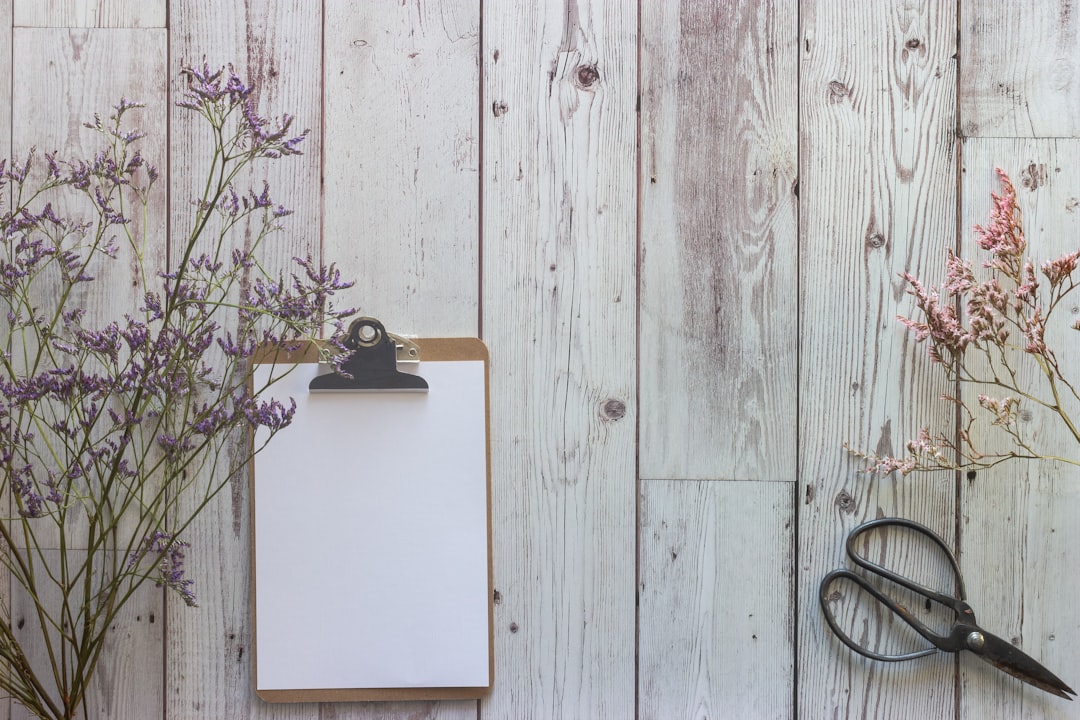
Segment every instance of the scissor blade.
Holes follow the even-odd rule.
[[[1054,695],[1070,700],[1077,693],[1046,668],[1018,648],[1001,638],[983,631],[985,641],[981,650],[975,651],[979,657],[1001,670],[1025,682]]]

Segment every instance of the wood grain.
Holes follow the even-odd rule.
[[[960,130],[967,137],[1076,137],[1080,132],[1080,121],[1075,110],[1080,102],[1080,15],[1071,1],[1022,4],[999,0],[961,0],[960,5],[961,31],[960,54]]]
[[[338,263],[345,275],[358,281],[349,303],[380,319],[390,331],[421,336],[476,336],[479,331],[479,40],[480,4],[456,0],[452,2],[381,5],[339,1],[325,3],[325,167],[324,222],[325,258]],[[324,705],[320,718],[427,718],[444,720],[476,718],[477,701]]]
[[[13,108],[12,101],[13,82],[12,71],[13,67],[12,46],[13,29],[12,24],[12,0],[0,0],[0,104],[0,158],[7,159],[11,156],[11,128]]]
[[[728,478],[795,481],[797,314],[778,310],[791,307],[797,274],[796,228],[797,120],[797,2],[702,2],[689,1],[642,4],[641,193],[641,473],[644,478]]]
[[[144,156],[164,170],[166,166],[165,32],[158,30],[84,30],[17,28],[14,32],[14,77],[37,77],[37,82],[15,82],[13,92],[14,119],[11,138],[14,154],[23,159],[30,148],[36,146],[39,154],[59,150],[60,156],[91,160],[103,146],[104,137],[83,126],[98,113],[106,120],[122,97],[147,104],[125,116],[129,123],[148,133],[138,144]],[[122,247],[118,262],[102,263],[96,281],[77,287],[74,302],[85,309],[88,327],[121,318],[142,298],[134,283],[133,253]],[[146,247],[147,264],[151,269],[164,267],[165,195],[161,191],[152,199],[146,228],[135,227]],[[69,198],[55,201],[59,211],[77,212],[86,217],[85,203]]]
[[[961,481],[962,564],[969,576],[967,593],[981,623],[989,631],[1012,641],[1076,689],[1080,684],[1080,611],[1075,600],[1080,593],[1080,581],[1074,571],[1080,531],[1075,519],[1080,513],[1080,471],[1072,464],[1046,462],[1014,462],[979,472],[974,479]],[[1080,142],[1069,140],[969,139],[964,143],[961,220],[961,250],[977,269],[986,255],[976,247],[972,226],[989,222],[990,192],[1001,192],[994,167],[1000,167],[1010,174],[1018,193],[1030,258],[1036,266],[1076,249],[1080,229],[1080,178],[1075,169],[1080,161]],[[962,665],[961,718],[1003,718],[1030,716],[1046,718],[1080,718],[1080,710],[1072,703],[1055,698],[980,663],[965,661]],[[1059,419],[1030,403],[1023,403],[1017,425],[1040,452],[1080,461],[1080,447]],[[1046,337],[1073,383],[1080,379],[1075,361],[1080,350],[1080,336],[1069,327],[1080,314],[1077,298],[1071,297],[1051,315]],[[1032,358],[1018,349],[1010,355],[1022,386],[1046,397],[1046,386]],[[1011,443],[984,422],[975,427],[975,441],[988,450],[1009,450]],[[961,397],[976,410],[980,392],[1001,398],[1002,390],[967,384]],[[1065,406],[1074,419],[1080,409],[1080,398],[1065,397]]]
[[[258,700],[254,693],[250,566],[250,521],[247,476],[235,478],[192,526],[188,563],[204,608],[195,610],[169,598],[166,655],[166,716],[169,720],[209,718],[290,718],[307,720],[319,716],[315,704],[270,705]],[[258,3],[214,2],[171,2],[169,23],[172,39],[172,97],[179,100],[183,91],[177,72],[181,66],[209,64],[213,70],[231,63],[239,75],[258,87],[253,96],[261,115],[295,114],[297,127],[318,127],[321,95],[321,17],[300,0]],[[320,256],[319,143],[317,134],[304,143],[303,156],[259,165],[238,184],[241,192],[249,186],[261,191],[263,179],[269,183],[273,199],[296,211],[287,219],[287,231],[277,234],[264,248],[262,258],[267,267],[290,268],[292,256]],[[205,126],[192,122],[191,115],[176,109],[171,117],[172,199],[173,216],[170,235],[173,251],[192,226],[189,199],[206,172],[210,139]],[[242,233],[231,242],[247,242]]]
[[[81,126],[97,112],[106,117],[121,97],[143,101],[148,107],[131,113],[127,127],[134,123],[148,135],[140,144],[144,155],[165,169],[165,86],[163,80],[166,38],[162,30],[82,30],[17,28],[13,34],[13,76],[37,78],[37,82],[14,82],[11,104],[13,110],[12,145],[20,158],[35,144],[40,152],[58,150],[59,156],[91,160],[104,143],[104,138]],[[151,586],[143,589],[112,625],[113,636],[89,691],[92,716],[139,718],[158,711],[162,702],[161,670],[162,595]],[[120,318],[135,307],[140,295],[132,280],[134,261],[130,249],[122,248],[119,261],[100,265],[95,282],[82,288],[74,301],[87,310],[87,323],[103,323]],[[146,226],[133,225],[137,241],[145,243],[145,260],[151,271],[161,267],[164,255],[165,201],[162,194],[150,204]],[[27,597],[18,591],[12,597],[12,617],[26,616]],[[83,218],[87,212],[61,199],[55,202],[58,212],[77,212]],[[74,540],[83,536],[76,527],[69,532],[69,550],[78,546]],[[57,547],[57,539],[40,538],[43,547]],[[133,667],[147,672],[147,676],[132,676]],[[21,709],[13,709],[13,717],[23,717]],[[148,621],[151,615],[157,617],[157,624]]]
[[[14,24],[21,27],[54,27],[58,28],[97,27],[165,28],[167,0],[12,0],[14,7]]]
[[[800,157],[800,447],[798,627],[798,704],[800,717],[938,718],[954,704],[953,668],[948,659],[889,665],[864,660],[836,642],[826,628],[817,602],[818,584],[826,572],[843,563],[843,537],[858,522],[884,514],[914,518],[953,539],[954,488],[952,476],[898,479],[863,476],[841,444],[883,453],[903,453],[903,444],[923,423],[950,422],[952,415],[936,397],[947,388],[893,316],[910,310],[898,272],[938,268],[955,229],[954,149],[950,130],[955,127],[955,7],[944,1],[909,3],[803,2],[801,6]]]
[[[1078,687],[1075,550],[1080,544],[1080,494],[1072,466],[1007,465],[957,485],[952,475],[872,479],[841,446],[897,453],[922,424],[950,427],[954,413],[936,397],[950,389],[893,317],[913,310],[898,271],[941,281],[945,247],[970,248],[970,225],[984,220],[996,164],[1017,178],[1033,248],[1075,249],[1080,202],[1077,172],[1078,17],[1072,4],[934,0],[611,3],[571,0],[533,5],[469,1],[400,3],[213,0],[0,0],[0,150],[87,148],[78,122],[125,94],[150,102],[151,142],[164,136],[166,103],[180,96],[179,65],[232,63],[260,83],[260,107],[294,114],[314,131],[302,158],[267,167],[249,179],[297,211],[267,261],[310,253],[361,279],[347,299],[402,332],[444,336],[482,334],[491,349],[495,544],[496,680],[483,702],[267,705],[252,693],[248,489],[238,481],[193,531],[189,561],[204,607],[191,611],[152,589],[119,624],[93,703],[99,717],[354,719],[673,717],[1080,717],[1075,707],[1027,687],[971,657],[888,665],[861,660],[830,637],[817,604],[818,581],[843,561],[844,534],[865,518],[894,513],[923,521],[957,544],[978,618]],[[188,187],[206,168],[206,139],[174,108],[168,114],[172,240],[189,228]],[[1049,446],[1073,449],[1052,424],[1033,414],[1026,427]],[[122,293],[84,297],[90,312],[103,316],[123,305]],[[882,615],[839,599],[845,622],[875,624]],[[900,541],[880,550],[885,559],[923,562],[917,547]],[[1068,137],[1058,142],[992,139],[1006,135]],[[957,127],[966,138],[961,169],[954,146]],[[88,31],[73,26],[136,27]]]
[[[163,591],[148,581],[133,595],[110,626],[100,662],[87,691],[87,713],[90,718],[108,718],[112,720],[144,720],[159,714],[162,706],[162,648],[165,625],[163,614]],[[51,677],[49,659],[43,642],[33,640],[41,637],[41,627],[32,601],[26,593],[16,589],[11,609],[12,616],[22,647],[28,649],[27,656],[38,677],[43,679]],[[59,587],[45,584],[41,596],[48,606],[59,607],[61,603]],[[59,550],[45,550],[42,558],[55,572],[59,565]],[[22,706],[13,705],[11,717],[16,720],[28,719],[32,717]],[[69,562],[81,563],[86,551],[68,550]],[[81,604],[82,600],[77,592],[72,602]],[[54,644],[56,640],[55,632],[50,631]]]
[[[483,337],[492,349],[491,370],[494,482],[496,682],[492,696],[481,704],[484,718],[629,717],[634,714],[635,418],[635,199],[636,11],[626,4],[572,2],[529,7],[490,2],[484,6]]]
[[[0,159],[11,160],[11,129],[13,108],[12,99],[12,34],[12,7],[11,0],[0,0]],[[10,575],[6,564],[0,563],[0,611],[5,619],[10,620],[11,614]],[[0,701],[0,720],[10,719],[11,701],[3,697]],[[4,497],[0,499],[0,511],[8,517],[11,512],[11,499],[9,493],[4,493]]]
[[[777,619],[794,617],[793,589],[794,489],[791,483],[648,481],[642,483],[641,540],[639,594],[640,642],[639,719],[686,717],[795,717],[791,689],[794,681],[794,627]]]
[[[357,278],[356,302],[368,314],[379,317],[387,327],[420,336],[474,336],[478,333],[479,247],[479,3],[457,0],[453,2],[404,4],[394,7],[338,1],[326,4],[326,174],[332,179],[325,192],[325,234],[334,258],[349,276]]]

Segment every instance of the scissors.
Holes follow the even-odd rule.
[[[1051,694],[1070,700],[1077,693],[1046,668],[1009,642],[982,629],[978,624],[971,606],[967,603],[963,579],[956,557],[940,537],[924,525],[903,518],[881,518],[864,523],[853,529],[847,537],[846,554],[859,567],[954,611],[957,617],[946,634],[941,636],[914,617],[910,611],[875,587],[863,576],[844,569],[835,570],[824,577],[820,586],[819,599],[826,620],[833,633],[849,648],[868,658],[890,662],[905,661],[933,654],[940,651],[957,653],[966,650],[1001,670]],[[902,654],[881,654],[859,645],[840,628],[830,606],[828,589],[838,578],[850,581],[869,594],[907,624],[933,646],[928,648]],[[956,583],[956,594],[948,595],[926,587],[870,561],[856,552],[856,540],[868,531],[885,526],[909,528],[927,537],[939,547],[949,561]]]

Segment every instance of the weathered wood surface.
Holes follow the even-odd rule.
[[[1080,134],[1080,116],[1074,111],[1080,103],[1080,15],[1072,1],[1030,3],[988,2],[981,0],[960,0],[960,90],[961,134],[970,137],[1076,137]]]
[[[1077,645],[1080,641],[1080,619],[1075,600],[1080,594],[1080,578],[1073,570],[1080,541],[1080,471],[1067,463],[1022,463],[998,466],[961,481],[962,564],[969,574],[968,593],[984,627],[1015,643],[1077,688]],[[977,269],[987,254],[975,246],[973,225],[987,223],[992,192],[1001,193],[995,167],[1005,170],[1015,183],[1030,257],[1035,266],[1076,250],[1080,229],[1080,142],[1071,138],[1058,140],[968,139],[964,144],[961,193],[960,247]],[[980,662],[962,663],[962,716],[966,718],[1076,717],[1076,709],[1008,677],[987,672]],[[1076,442],[1060,418],[1028,401],[1021,406],[1017,421],[1025,437],[1046,454],[1056,454],[1080,463]],[[1046,336],[1074,384],[1079,380],[1074,359],[1080,356],[1080,334],[1068,327],[1080,317],[1080,299],[1071,296],[1050,318]],[[1010,356],[1022,387],[1048,399],[1047,386],[1032,358],[1019,349]],[[1000,444],[1000,434],[982,422],[975,426],[975,442],[984,448]],[[998,388],[969,386],[962,397],[969,406],[977,409],[979,392],[1000,398],[1006,394]],[[1074,420],[1079,415],[1080,399],[1066,394],[1062,402]]]
[[[325,46],[323,132],[325,139],[323,241],[324,260],[337,262],[345,276],[358,280],[348,303],[383,321],[387,327],[422,336],[476,336],[479,331],[480,256],[479,237],[479,6],[468,1],[385,5],[339,1],[325,3],[324,38]],[[449,701],[438,703],[359,703],[321,707],[322,720],[417,718],[467,720],[477,716],[477,701]]]
[[[344,0],[185,0],[138,2],[0,0],[0,97],[0,150],[69,145],[87,111],[107,111],[120,92],[157,105],[153,153],[165,156],[166,112],[172,242],[188,227],[186,202],[207,146],[175,107],[180,64],[228,64],[260,83],[263,110],[293,113],[314,131],[302,156],[264,171],[276,196],[297,212],[271,252],[274,262],[308,252],[361,279],[347,300],[404,332],[432,335],[480,334],[491,347],[495,546],[496,689],[482,702],[266,705],[253,692],[247,487],[237,482],[197,525],[189,558],[203,607],[193,611],[159,593],[132,608],[114,643],[123,654],[98,677],[97,717],[356,719],[783,717],[1080,717],[1080,708],[1029,689],[969,656],[886,666],[854,656],[828,634],[817,605],[818,581],[842,561],[843,536],[858,522],[884,513],[921,519],[960,547],[970,597],[982,621],[1080,686],[1080,620],[1075,603],[1080,494],[1072,466],[1003,466],[970,482],[950,476],[868,478],[841,445],[897,453],[922,424],[950,425],[954,414],[937,396],[950,389],[893,317],[912,310],[899,271],[941,280],[945,247],[970,248],[970,225],[984,220],[996,164],[1017,178],[1032,240],[1055,252],[1075,248],[1080,212],[1076,117],[1077,18],[1067,2],[1024,6],[938,0],[608,3],[355,3]],[[123,295],[87,298],[95,313],[124,312]],[[879,615],[839,600],[845,622],[879,622]],[[1074,446],[1035,416],[1031,430],[1067,451]],[[886,551],[896,560],[918,559],[915,546],[896,542]],[[1066,138],[1017,142],[1004,136]]]
[[[401,327],[418,336],[476,336],[479,330],[479,164],[480,158],[479,79],[480,9],[474,1],[402,4],[393,7],[343,1],[326,3],[323,131],[325,136],[324,253],[358,284],[351,297],[364,313],[379,317],[388,328]]]
[[[794,637],[791,631],[794,505],[792,501],[795,486],[789,482],[649,481],[644,481],[640,530],[641,572],[639,583],[640,659],[639,718],[661,720],[674,717],[793,718]]]
[[[486,4],[483,19],[483,338],[490,345],[493,443],[496,685],[480,714],[491,718],[632,717],[635,703],[634,613],[635,451],[635,172],[637,14],[630,4],[577,3],[529,8],[500,3]]]
[[[775,2],[708,2],[686,1],[642,4],[641,71],[641,222],[640,369],[641,415],[640,472],[643,478],[794,480],[796,460],[797,313],[774,311],[790,303],[797,284],[796,186],[797,182],[797,3],[790,0]]]
[[[8,158],[12,155],[10,146],[12,113],[13,109],[12,96],[12,10],[11,0],[0,0],[0,159]],[[0,567],[0,613],[9,620],[11,603],[10,586],[11,579],[6,563]],[[10,699],[0,697],[0,719],[7,720],[10,716]],[[6,514],[11,512],[11,497],[2,497],[0,501],[0,511]]]
[[[800,316],[798,614],[798,708],[801,717],[888,718],[943,717],[954,704],[953,666],[947,657],[903,664],[873,663],[851,653],[831,636],[818,609],[818,584],[825,573],[842,563],[844,535],[861,521],[884,515],[901,515],[924,523],[953,539],[954,490],[952,477],[875,478],[857,473],[860,464],[847,455],[841,443],[886,454],[903,453],[903,444],[923,422],[949,422],[951,414],[935,397],[947,389],[894,318],[898,310],[906,310],[902,270],[922,274],[938,265],[952,239],[955,217],[954,143],[951,132],[955,125],[955,7],[948,2],[931,0],[916,3],[806,2],[801,3],[799,312]]]
[[[250,549],[251,525],[247,477],[236,477],[188,531],[192,541],[187,564],[199,574],[198,591],[203,607],[195,611],[173,597],[167,598],[169,632],[166,641],[166,691],[164,713],[167,718],[317,718],[315,705],[270,705],[257,699],[254,690]],[[259,86],[255,100],[262,114],[293,113],[306,124],[317,124],[321,97],[321,17],[305,10],[309,5],[298,0],[263,3],[256,7],[249,3],[209,1],[170,3],[171,56],[175,67],[208,65],[214,69],[231,62],[238,74]],[[263,246],[262,257],[272,267],[288,267],[293,256],[320,255],[320,138],[317,132],[302,148],[305,155],[257,165],[237,186],[242,193],[248,186],[260,192],[264,180],[270,184],[272,198],[298,211],[287,219],[287,231],[276,234]],[[171,251],[175,256],[178,244],[189,231],[192,215],[188,201],[202,190],[193,183],[205,177],[210,141],[206,126],[181,109],[174,109],[171,116]],[[170,85],[174,99],[180,97],[184,86],[173,71]]]
[[[93,27],[164,28],[166,24],[166,14],[167,0],[12,0],[14,7],[14,26],[63,28],[78,27]]]
[[[61,157],[77,157],[91,161],[101,146],[101,136],[82,126],[99,112],[105,119],[122,97],[147,103],[146,109],[131,112],[124,126],[140,128],[149,135],[142,149],[148,158],[156,158],[165,169],[166,39],[164,30],[92,29],[50,30],[20,27],[13,30],[13,78],[35,78],[35,82],[13,82],[11,148],[20,158],[36,145],[39,163],[45,152],[59,151]],[[90,709],[99,717],[140,719],[159,711],[163,701],[161,679],[164,618],[162,592],[151,584],[141,588],[113,625],[114,636],[107,645],[101,667],[88,693]],[[118,261],[103,265],[97,275],[110,290],[108,294],[84,294],[76,300],[85,308],[90,322],[102,324],[117,317],[118,308],[131,308],[140,299],[132,289],[130,251],[124,248]],[[148,222],[132,224],[136,240],[147,244],[146,261],[150,267],[163,267],[166,216],[163,196],[148,207]],[[26,638],[36,632],[31,600],[22,589],[12,592],[11,616]],[[45,654],[34,656],[39,671],[45,669]],[[57,548],[57,539],[41,538],[44,547]],[[21,708],[14,708],[11,717],[27,717]],[[46,551],[46,558],[57,556],[55,549]],[[85,202],[77,212],[85,217]]]

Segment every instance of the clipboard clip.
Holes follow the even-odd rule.
[[[419,347],[410,340],[388,333],[381,322],[372,317],[363,317],[353,320],[343,343],[349,355],[344,361],[334,363],[340,370],[318,375],[309,384],[309,392],[387,391],[400,392],[427,392],[429,388],[427,381],[419,375],[401,372],[397,368],[398,362],[419,362]]]

